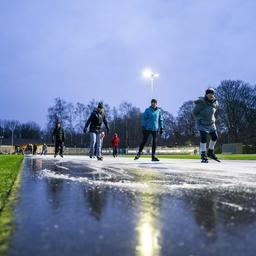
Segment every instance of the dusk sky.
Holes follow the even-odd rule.
[[[256,77],[256,23],[255,18],[256,0],[110,0],[106,1],[70,0],[0,0],[0,119],[17,119],[22,122],[35,121],[42,125],[46,123],[47,108],[52,105],[54,97],[60,97],[68,101],[87,103],[90,99],[103,100],[112,106],[117,106],[123,101],[131,102],[143,110],[148,104],[151,97],[150,82],[142,77],[141,73],[146,66],[159,73],[160,77],[155,80],[155,96],[159,101],[159,105],[175,115],[182,102],[199,97],[208,86],[217,86],[223,79],[240,79],[255,85]]]

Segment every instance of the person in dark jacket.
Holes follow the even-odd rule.
[[[63,156],[63,149],[65,141],[65,135],[64,130],[61,126],[61,122],[59,120],[56,124],[56,126],[53,132],[53,141],[55,144],[55,152],[54,156],[55,158],[58,154],[59,153],[62,158]]]
[[[35,143],[33,146],[33,155],[36,155],[37,153],[37,145]]]
[[[113,137],[111,142],[113,151],[113,156],[114,158],[117,157],[118,153],[119,142],[119,138],[117,133],[115,133]]]
[[[155,155],[157,141],[157,137],[158,133],[162,134],[163,132],[163,118],[161,109],[157,107],[157,100],[152,98],[151,102],[151,106],[144,111],[142,118],[142,126],[143,138],[139,148],[139,150],[137,154],[134,159],[134,160],[138,160],[147,141],[149,136],[152,135],[153,139],[152,148],[152,161],[159,161],[159,160]]]
[[[218,138],[217,131],[215,123],[215,113],[218,107],[218,103],[216,98],[215,97],[215,90],[212,88],[208,88],[205,93],[205,97],[200,97],[194,102],[195,104],[194,108],[193,113],[196,119],[196,126],[198,130],[200,133],[200,147],[201,159],[203,163],[207,163],[209,161],[208,160],[207,156],[217,161],[219,161],[217,157],[214,152],[214,148]],[[210,134],[211,138],[209,145],[207,154],[206,155],[207,135]]]
[[[103,122],[106,128],[108,134],[109,132],[109,128],[108,123],[105,116],[104,111],[103,103],[99,103],[97,108],[91,114],[85,125],[84,129],[84,133],[86,133],[89,126],[90,142],[90,150],[89,155],[92,159],[95,151],[95,143],[96,145],[96,155],[98,160],[103,160],[101,148],[102,147],[101,138],[101,132],[102,124]]]

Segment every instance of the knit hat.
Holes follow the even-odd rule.
[[[103,108],[103,103],[101,102],[99,102],[98,107],[99,109],[103,109],[104,107]]]
[[[209,94],[215,94],[215,89],[213,88],[208,88],[205,93],[206,95]]]

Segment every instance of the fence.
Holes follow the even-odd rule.
[[[0,153],[7,154],[13,154],[15,151],[15,147],[14,146],[6,145],[0,145]]]
[[[175,147],[171,148],[167,147],[158,147],[156,153],[159,155],[188,155],[197,154],[199,150],[196,146],[191,146],[189,147]],[[86,155],[90,152],[88,148],[78,148],[64,147],[64,154],[69,155]],[[0,153],[9,154],[11,154],[15,152],[15,148],[14,146],[4,145],[0,146]],[[119,148],[119,154],[124,154],[133,155],[137,153],[138,149],[139,148]],[[103,148],[101,152],[105,155],[111,155],[112,153],[112,149],[110,148]],[[145,147],[143,152],[146,156],[151,154],[151,147]],[[54,147],[52,146],[48,146],[47,150],[47,154],[54,154]],[[37,148],[36,153],[39,154],[42,152],[42,145],[38,145]],[[32,153],[32,149],[31,151],[24,152],[26,153]]]
[[[189,155],[196,154],[200,151],[199,150],[196,146],[192,147],[177,147],[173,148],[163,147],[158,147],[156,153],[159,155],[180,155],[178,154],[185,155]],[[88,148],[73,148],[65,147],[64,150],[64,154],[69,155],[86,155],[90,152]],[[119,148],[119,154],[123,154],[132,155],[136,154],[138,152],[138,148]],[[110,148],[103,148],[102,151],[103,155],[111,155],[112,153],[112,149]],[[151,148],[149,147],[145,147],[143,153],[147,155],[147,154],[151,155]],[[54,147],[48,147],[48,154],[54,154]],[[39,149],[38,153],[42,152]]]
[[[243,147],[242,143],[231,143],[229,144],[223,144],[222,147],[222,153],[227,154],[242,154],[243,152]]]

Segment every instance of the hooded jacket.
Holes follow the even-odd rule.
[[[218,107],[218,101],[215,99],[214,98],[211,102],[206,96],[204,97],[200,97],[196,100],[194,101],[195,107],[194,105],[193,113],[197,121],[202,125],[207,125],[205,126],[211,125],[215,123],[215,113]]]

